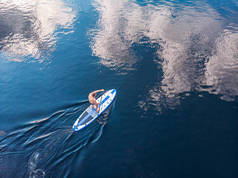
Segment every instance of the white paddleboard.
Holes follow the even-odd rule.
[[[78,118],[75,122],[72,128],[73,128],[74,131],[78,131],[83,128],[90,124],[92,122],[96,119],[109,107],[116,97],[117,92],[116,89],[112,89],[106,92],[101,96],[97,99],[97,102],[102,102],[100,103],[102,104],[98,105],[99,109],[99,112],[96,112],[96,110],[93,106],[93,109],[91,104]]]

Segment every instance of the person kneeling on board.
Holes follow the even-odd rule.
[[[90,93],[89,92],[88,99],[89,101],[92,105],[92,110],[94,106],[96,110],[96,112],[99,112],[98,104],[99,106],[101,103],[100,101],[99,104],[96,100],[96,94],[99,92],[101,92],[105,90],[103,89],[99,90],[97,90]]]

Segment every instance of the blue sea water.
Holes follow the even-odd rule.
[[[221,1],[195,0],[196,1],[178,0],[149,1],[145,0],[50,0],[1,0],[0,5],[0,178],[79,177],[93,177],[114,178],[119,177],[158,178],[194,178],[199,177],[233,178],[238,177],[238,29],[238,0]],[[107,113],[82,131],[74,132],[72,126],[77,117],[88,107],[87,96],[89,92],[100,88],[109,89],[116,88],[119,93],[114,107],[109,109]]]

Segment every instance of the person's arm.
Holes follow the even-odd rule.
[[[97,90],[90,93],[92,94],[96,94],[96,93],[104,91],[104,89],[100,89],[102,90]]]

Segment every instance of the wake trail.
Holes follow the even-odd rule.
[[[94,122],[84,129],[78,132],[73,131],[72,126],[75,121],[87,106],[88,100],[83,100],[64,105],[61,109],[46,117],[29,122],[19,126],[5,134],[3,138],[0,141],[0,177],[8,178],[15,177],[55,177],[64,177],[69,175],[73,161],[82,157],[81,152],[88,144],[97,142],[96,141],[101,137],[103,128],[109,116],[108,113],[101,118],[99,118],[97,122]],[[12,174],[10,170],[14,170],[15,174]],[[15,165],[10,163],[14,161]],[[20,165],[22,166],[15,166]]]

